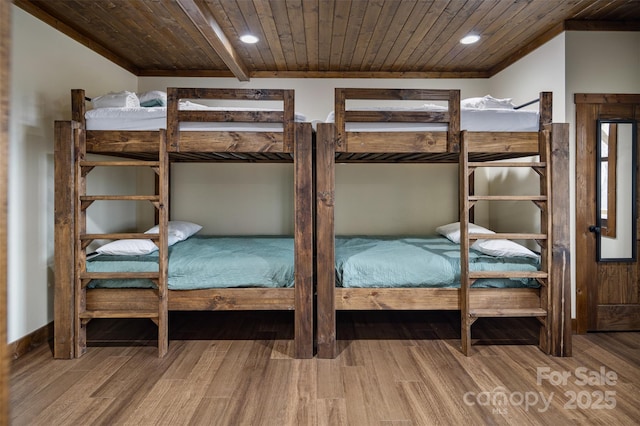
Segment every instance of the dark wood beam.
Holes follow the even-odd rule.
[[[565,31],[640,31],[640,21],[637,20],[633,21],[606,21],[584,20],[567,20],[565,23]]]
[[[206,5],[204,1],[198,0],[177,0],[178,4],[204,37],[208,44],[212,47],[235,76],[241,81],[249,81],[250,77],[249,72],[245,65],[238,56],[235,50]]]

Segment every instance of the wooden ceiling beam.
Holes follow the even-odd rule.
[[[248,69],[242,61],[203,0],[177,0],[177,2],[188,17],[198,29],[209,45],[213,48],[237,79],[241,81],[249,81],[250,77]]]
[[[640,31],[640,21],[636,20],[612,21],[581,20],[580,20],[567,20],[565,23],[565,30],[568,31]]]

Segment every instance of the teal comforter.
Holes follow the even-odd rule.
[[[391,237],[337,237],[335,250],[336,264],[336,285],[340,287],[460,287],[460,246],[443,237],[435,236],[423,238],[409,237],[405,238]],[[535,259],[520,257],[496,257],[483,254],[474,250],[470,250],[470,270],[475,271],[535,271],[539,269],[539,262]],[[475,282],[473,287],[539,287],[538,281],[527,279],[482,279]]]
[[[220,237],[194,236],[186,240],[169,247],[168,284],[169,289],[176,290],[241,287],[294,287],[294,243],[292,237]],[[86,262],[88,272],[153,272],[158,270],[158,252],[141,256],[120,256],[100,255]],[[150,280],[93,280],[89,287],[130,288],[151,288],[155,286]]]

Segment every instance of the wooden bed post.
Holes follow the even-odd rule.
[[[551,241],[548,247],[551,251],[552,265],[550,281],[552,284],[551,289],[548,318],[550,331],[548,352],[554,356],[572,356],[571,303],[570,249],[569,200],[570,187],[569,178],[569,124],[563,123],[546,125],[551,132],[551,154],[549,171],[551,175],[554,190],[550,193],[552,214]]]
[[[470,317],[470,288],[473,283],[469,276],[469,249],[471,244],[469,240],[469,212],[472,206],[469,199],[470,195],[469,178],[469,156],[468,145],[465,140],[466,131],[463,131],[460,137],[459,162],[459,201],[460,263],[460,285],[459,294],[461,318],[461,349],[463,354],[468,356],[471,349],[471,327],[475,319]]]
[[[158,295],[158,356],[163,357],[168,353],[168,341],[169,337],[168,328],[168,219],[169,205],[168,194],[169,178],[168,174],[169,162],[169,158],[166,134],[166,130],[160,129],[159,134],[158,177],[158,191],[154,194],[158,194],[159,202],[157,207],[159,231],[160,236],[159,243],[159,275],[157,283]]]
[[[179,152],[179,124],[178,115],[179,111],[178,109],[179,105],[178,88],[169,87],[167,90],[167,132],[166,136],[169,143],[170,141],[168,149],[174,152]]]
[[[82,89],[72,89],[71,92],[72,114],[72,120],[79,123],[80,128],[85,129],[86,127],[86,120],[85,116],[86,110],[86,104],[85,91]]]
[[[75,172],[74,132],[78,125],[76,121],[55,121],[54,171],[55,198],[54,209],[55,214],[54,241],[55,252],[54,257],[55,266],[54,291],[54,358],[70,359],[74,357],[74,311],[75,301],[74,294],[75,272],[75,182],[73,170]]]
[[[310,123],[296,123],[295,130],[294,166],[295,170],[295,229],[294,233],[295,273],[295,357],[299,359],[312,358],[313,354],[313,207],[314,203],[313,190],[313,160],[312,131]]]
[[[329,123],[319,123],[317,133],[316,160],[316,202],[317,240],[316,245],[317,267],[316,277],[317,281],[317,348],[318,358],[336,358],[336,325],[335,296],[335,251],[334,208],[335,186],[335,127]]]
[[[553,122],[552,103],[552,92],[540,92],[539,96],[540,102],[539,109],[540,113],[539,120],[539,129],[540,131],[544,130],[545,126]]]
[[[460,150],[461,137],[460,132],[460,90],[450,90],[449,93],[448,107],[450,116],[449,120],[447,138],[447,150],[450,152],[459,152]]]
[[[294,150],[295,139],[298,129],[295,122],[295,101],[294,90],[282,90],[284,118],[283,123],[283,152],[293,152]],[[312,136],[309,133],[309,138]]]

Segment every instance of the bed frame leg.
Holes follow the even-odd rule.
[[[546,320],[549,335],[547,352],[554,356],[564,357],[572,355],[571,300],[570,248],[569,203],[570,182],[569,157],[569,124],[563,123],[556,123],[548,126],[551,131],[550,152],[550,168],[553,184],[553,190],[550,194],[551,200],[552,217],[551,232],[552,239],[547,250],[551,250],[552,266],[550,273],[550,280],[552,284],[549,296],[549,314]]]
[[[74,322],[75,302],[74,292],[75,274],[75,245],[74,241],[75,231],[75,206],[74,197],[75,187],[74,174],[69,172],[75,170],[75,157],[73,133],[74,122],[68,121],[55,121],[55,128],[54,169],[55,191],[55,229],[54,233],[55,247],[54,320],[54,359],[69,359],[75,356],[74,336],[76,327]]]
[[[294,156],[295,160],[295,229],[294,233],[295,255],[295,357],[301,359],[308,359],[313,357],[313,204],[313,160],[312,131],[310,123],[296,123]]]
[[[317,133],[316,162],[316,192],[317,240],[316,244],[317,262],[317,342],[319,358],[336,358],[336,321],[335,298],[335,245],[334,222],[335,160],[335,130],[333,124],[319,123]]]

